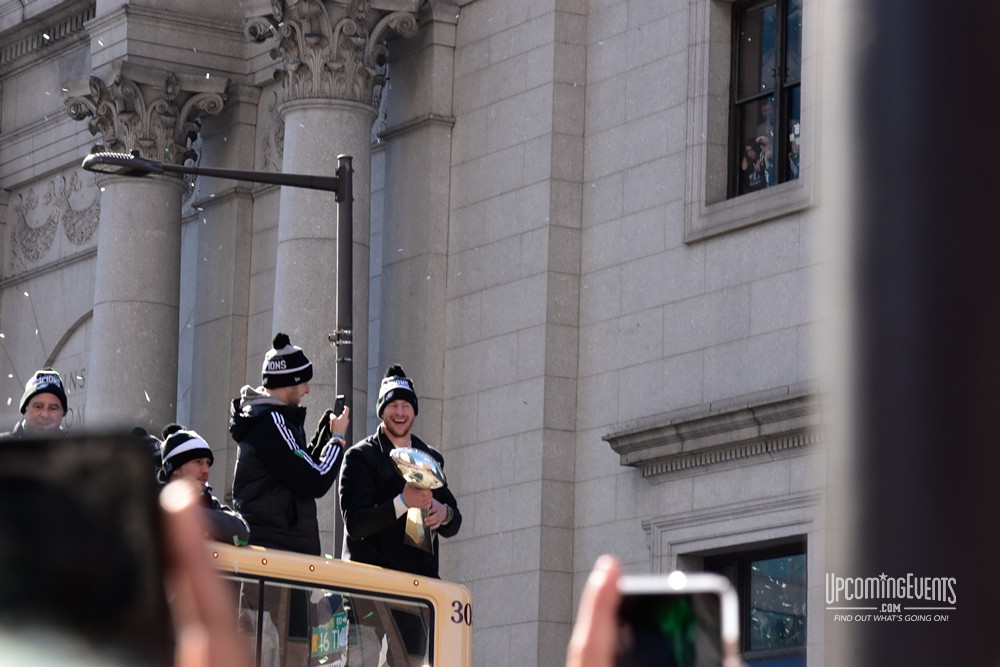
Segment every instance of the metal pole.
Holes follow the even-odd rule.
[[[353,292],[353,172],[351,156],[339,155],[337,172],[339,184],[336,198],[338,203],[337,226],[337,328],[331,338],[337,349],[336,392],[345,396],[346,403],[352,410],[351,422],[344,435],[348,446],[353,445],[353,425],[359,417],[365,414],[364,406],[354,414],[352,347]],[[337,558],[341,556],[344,529],[338,494],[336,498],[335,539],[334,551]]]
[[[338,210],[337,244],[337,328],[334,341],[337,348],[337,368],[336,385],[337,393],[345,396],[348,405],[354,410],[353,391],[352,334],[353,306],[353,221],[352,156],[339,155],[338,177],[340,186],[337,192]],[[357,417],[353,417],[345,435],[349,445],[353,443],[353,424]]]

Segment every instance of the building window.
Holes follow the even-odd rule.
[[[704,569],[726,575],[739,593],[743,660],[751,667],[802,667],[806,666],[806,616],[807,580],[806,551],[804,541],[773,547],[743,551],[704,558]]]
[[[692,46],[693,66],[689,69],[686,150],[685,242],[692,243],[801,212],[814,205],[817,142],[817,23],[812,3],[802,0],[689,0],[689,42]],[[760,152],[758,126],[767,131],[770,163],[754,175],[745,175],[741,168],[749,139],[755,152]]]
[[[799,178],[801,119],[802,0],[760,0],[735,5],[733,22],[734,48],[732,59],[733,96],[730,116],[732,131],[732,167],[730,171],[729,196],[742,195]]]

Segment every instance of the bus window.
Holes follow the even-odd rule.
[[[433,665],[432,643],[429,639],[433,633],[433,610],[429,603],[417,599],[288,584],[269,580],[228,576],[234,583],[239,605],[239,627],[251,647],[255,666],[264,667],[377,667],[383,666],[418,667]]]

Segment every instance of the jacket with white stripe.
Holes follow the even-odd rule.
[[[343,442],[330,438],[328,410],[321,419],[311,440],[306,440],[304,407],[287,405],[265,393],[263,389],[243,386],[239,397],[231,402],[229,433],[239,445],[233,485],[233,498],[236,509],[250,525],[250,544],[318,555],[321,551],[317,516],[316,499],[325,495],[336,481],[344,451]]]

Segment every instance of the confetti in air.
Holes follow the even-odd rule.
[[[26,291],[24,292],[23,293],[25,297],[29,297],[29,292]]]
[[[10,397],[8,397],[7,402],[7,406],[10,406],[12,401],[12,398]]]
[[[147,402],[151,402],[148,394],[149,393],[144,390],[144,394],[147,401]]]
[[[52,38],[47,33],[43,33],[43,35],[42,35],[45,40],[49,40]]]

